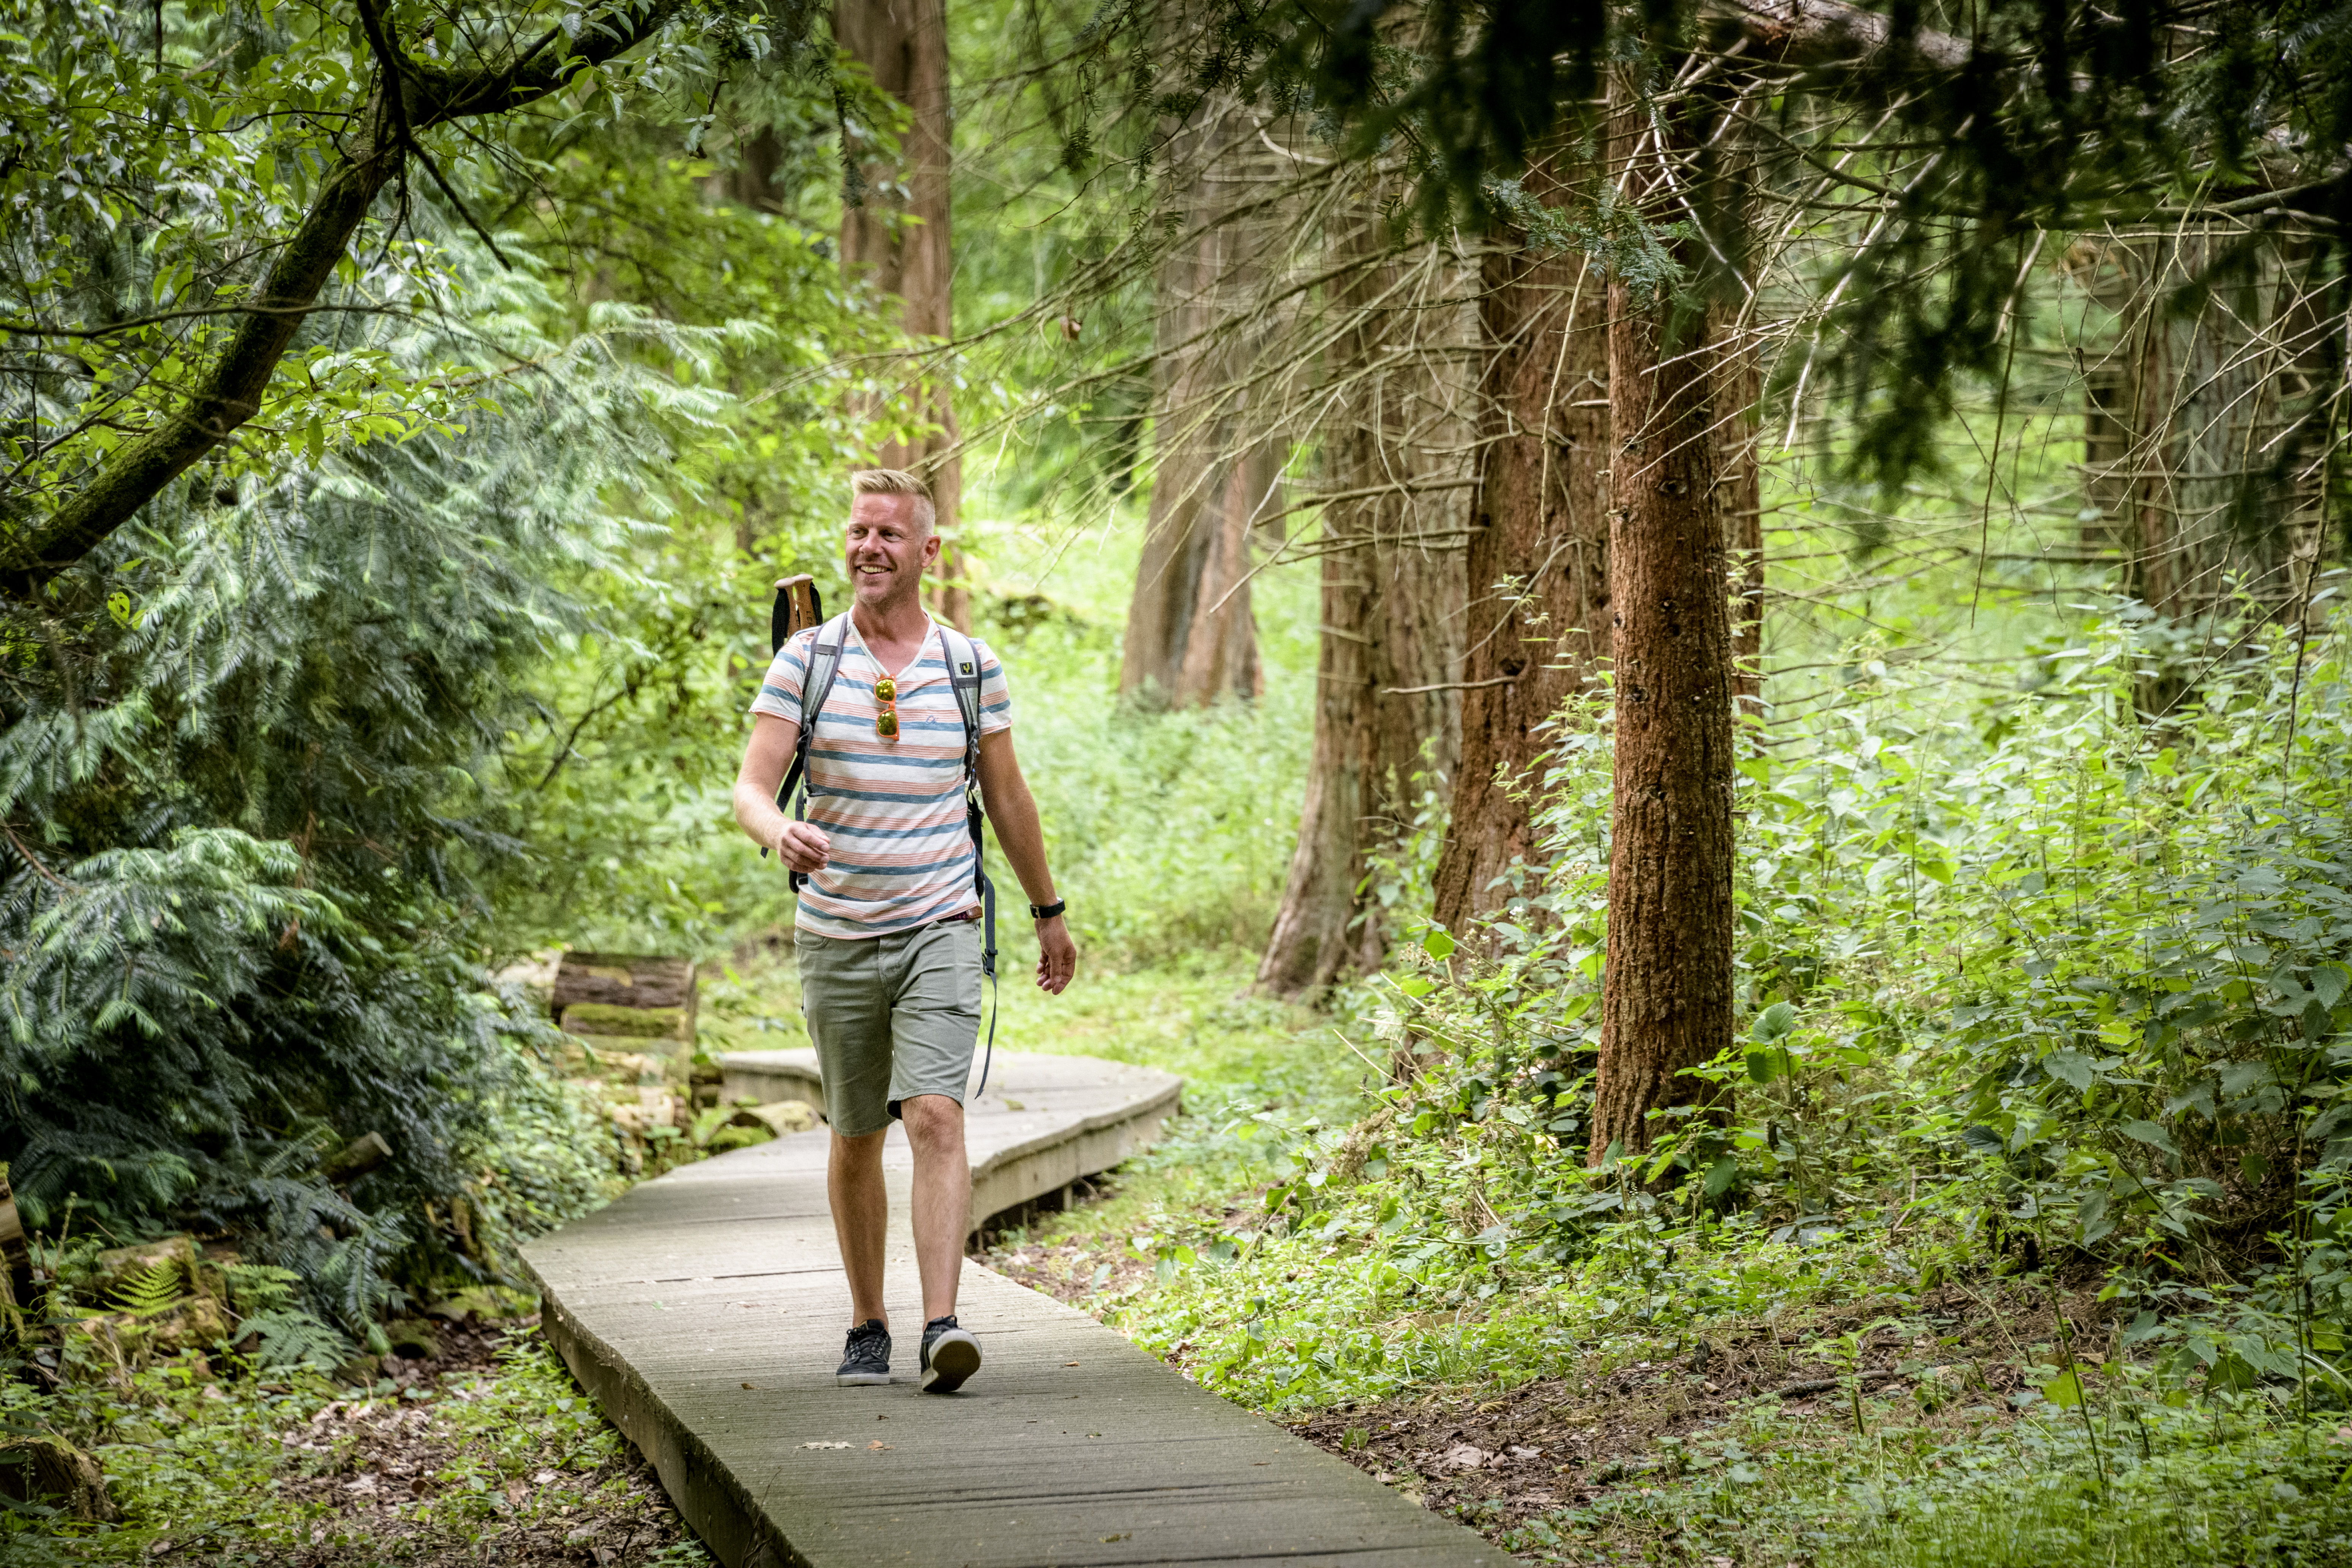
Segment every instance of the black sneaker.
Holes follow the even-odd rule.
[[[925,1327],[921,1347],[922,1391],[941,1394],[956,1391],[979,1370],[982,1357],[976,1337],[958,1325],[955,1316],[950,1315],[929,1321]]]
[[[857,1325],[848,1331],[844,1359],[837,1369],[836,1383],[844,1386],[886,1385],[890,1383],[889,1358],[892,1339],[885,1323],[877,1318]]]

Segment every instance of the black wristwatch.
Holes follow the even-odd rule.
[[[1034,920],[1041,921],[1063,915],[1066,908],[1066,900],[1060,900],[1050,905],[1040,905],[1033,903],[1029,906],[1030,912]]]

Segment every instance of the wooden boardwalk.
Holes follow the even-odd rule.
[[[823,1186],[827,1133],[818,1130],[685,1167],[529,1246],[525,1258],[541,1285],[545,1330],[586,1388],[651,1462],[690,1524],[728,1567],[1055,1568],[1082,1564],[1325,1563],[1382,1568],[1497,1568],[1512,1560],[1469,1531],[1424,1511],[1343,1462],[1202,1390],[1085,1315],[967,1261],[959,1317],[983,1342],[983,1372],[955,1396],[922,1396],[914,1386],[921,1315],[905,1213],[908,1152],[895,1130],[888,1150],[893,1219],[888,1298],[898,1378],[889,1388],[839,1389],[832,1381],[848,1315]],[[999,1055],[987,1097],[971,1104],[967,1134],[975,1173],[975,1221],[1113,1164],[1155,1137],[1181,1085],[1169,1075],[1087,1058]],[[814,1076],[812,1053],[774,1052],[729,1059],[730,1075]]]

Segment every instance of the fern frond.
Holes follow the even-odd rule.
[[[272,1265],[238,1263],[229,1265],[223,1270],[234,1310],[243,1317],[256,1317],[285,1307],[296,1298],[302,1277],[294,1270]]]
[[[338,1330],[298,1308],[281,1308],[243,1319],[236,1327],[239,1339],[248,1334],[259,1337],[254,1358],[257,1366],[268,1371],[307,1365],[328,1371],[350,1360],[358,1351],[354,1342]]]
[[[154,1317],[173,1310],[187,1299],[189,1291],[184,1266],[176,1259],[163,1259],[154,1262],[117,1286],[112,1297],[117,1309],[140,1318]]]

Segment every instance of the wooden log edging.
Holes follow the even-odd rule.
[[[982,1375],[950,1399],[915,1391],[920,1310],[905,1216],[908,1164],[899,1135],[885,1150],[894,1205],[887,1300],[898,1338],[890,1388],[838,1389],[831,1376],[848,1314],[823,1188],[828,1134],[820,1129],[682,1168],[528,1246],[524,1259],[542,1292],[542,1328],[587,1391],[652,1464],[680,1512],[728,1568],[860,1568],[885,1563],[974,1568],[1282,1562],[1438,1568],[1506,1564],[1504,1553],[1258,1417],[1209,1394],[1091,1318],[967,1261],[960,1313],[988,1350]],[[975,1171],[974,1221],[1115,1165],[1157,1136],[1182,1086],[1170,1075],[1088,1058],[999,1055],[989,1095],[971,1100],[966,1131]]]

